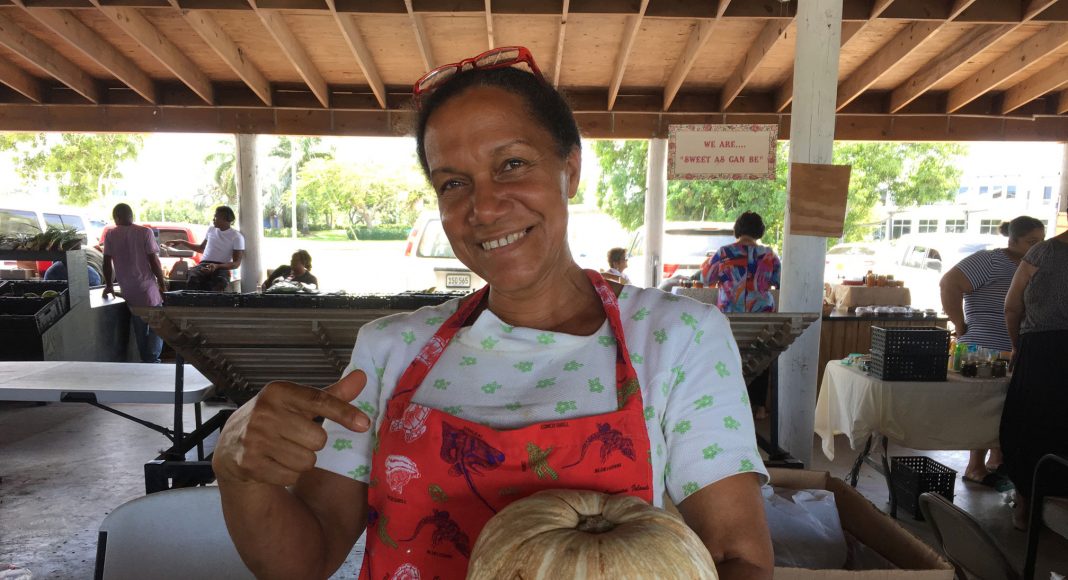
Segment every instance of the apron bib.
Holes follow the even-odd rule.
[[[473,544],[487,521],[508,504],[545,488],[586,489],[605,493],[634,495],[652,504],[652,470],[649,441],[640,388],[627,350],[616,295],[599,274],[587,269],[586,274],[597,290],[616,341],[616,374],[617,410],[594,416],[538,423],[517,429],[498,430],[411,402],[412,398],[453,337],[488,296],[488,286],[473,294],[437,331],[400,378],[377,433],[369,485],[366,550],[359,578],[379,580],[464,579]]]

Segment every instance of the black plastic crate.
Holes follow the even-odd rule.
[[[185,306],[208,307],[236,307],[240,306],[241,295],[233,293],[192,291],[186,290],[180,291],[172,291],[164,293],[163,300],[165,306]]]
[[[919,496],[927,492],[935,492],[952,502],[954,497],[954,491],[957,472],[946,466],[925,456],[891,456],[891,482],[898,508],[907,511],[917,520],[924,520],[919,504]]]
[[[872,338],[870,370],[872,375],[883,380],[934,381],[945,381],[947,376],[949,340],[950,336],[948,330],[932,327],[902,328],[888,328],[872,326]]]
[[[60,296],[45,298],[24,298],[20,296],[0,296],[0,332],[7,333],[11,336],[23,336],[26,340],[30,340],[41,335],[61,317],[67,310],[63,307],[66,290]]]

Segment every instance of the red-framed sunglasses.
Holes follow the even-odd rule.
[[[417,102],[453,76],[459,73],[471,70],[487,70],[510,67],[525,63],[538,79],[545,81],[528,48],[518,46],[509,46],[492,49],[476,56],[459,62],[440,66],[433,69],[417,80],[413,86],[413,93]]]

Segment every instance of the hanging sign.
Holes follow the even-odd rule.
[[[774,179],[776,143],[779,131],[778,125],[769,124],[737,125],[710,124],[706,125],[669,125],[668,178],[674,180],[745,180]]]

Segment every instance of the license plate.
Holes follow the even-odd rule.
[[[469,288],[471,285],[471,278],[470,274],[446,274],[446,288]]]

